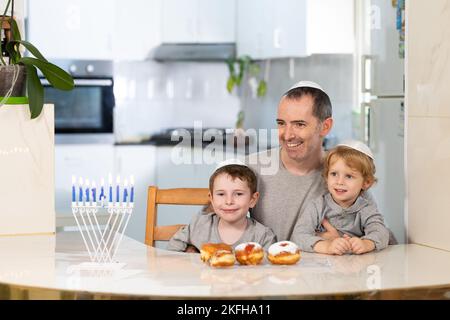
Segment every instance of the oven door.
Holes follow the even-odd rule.
[[[55,106],[55,133],[113,133],[113,110],[115,103],[112,78],[74,78],[75,85],[73,90],[69,91],[63,91],[52,88],[46,79],[41,79],[41,82],[44,86],[44,99],[46,103],[53,103]]]

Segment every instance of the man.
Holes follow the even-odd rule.
[[[261,195],[260,200],[252,212],[252,217],[261,223],[271,228],[277,236],[278,241],[289,240],[298,217],[302,213],[309,201],[326,191],[326,187],[321,175],[324,156],[323,143],[324,138],[330,131],[333,124],[331,103],[329,97],[318,84],[308,81],[301,81],[284,94],[279,103],[277,116],[278,136],[280,147],[259,153],[250,155],[246,162],[258,175],[258,181],[259,191]],[[270,158],[271,165],[275,164],[277,170],[268,174],[264,174],[264,161],[260,160]],[[330,226],[330,230],[336,236],[335,229]],[[330,225],[326,223],[325,227]]]

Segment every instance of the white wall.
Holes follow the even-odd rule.
[[[450,92],[447,87],[450,82],[450,22],[450,0],[435,0],[431,7],[428,2],[420,0],[409,0],[406,4],[407,15],[406,72],[406,93],[407,127],[406,133],[408,217],[408,234],[410,242],[443,249],[450,250],[450,201],[449,192],[450,170]]]

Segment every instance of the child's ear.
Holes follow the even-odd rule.
[[[250,208],[253,208],[256,204],[259,198],[259,192],[255,192],[251,197],[249,205]]]
[[[364,189],[364,191],[369,189],[374,183],[374,180],[372,179],[366,179],[363,184],[362,189],[363,191]]]

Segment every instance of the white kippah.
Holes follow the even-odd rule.
[[[321,86],[314,82],[310,81],[299,81],[291,87],[288,91],[289,91],[296,88],[304,87],[308,87],[318,89],[324,92],[325,92]]]
[[[338,144],[337,146],[345,146],[356,150],[360,152],[361,152],[369,157],[373,160],[374,160],[374,157],[372,152],[368,146],[362,142],[357,140],[348,140]]]
[[[233,159],[228,159],[219,163],[215,169],[214,171],[216,171],[220,168],[229,165],[235,165],[248,166],[245,163],[240,160],[236,158],[231,158]]]

